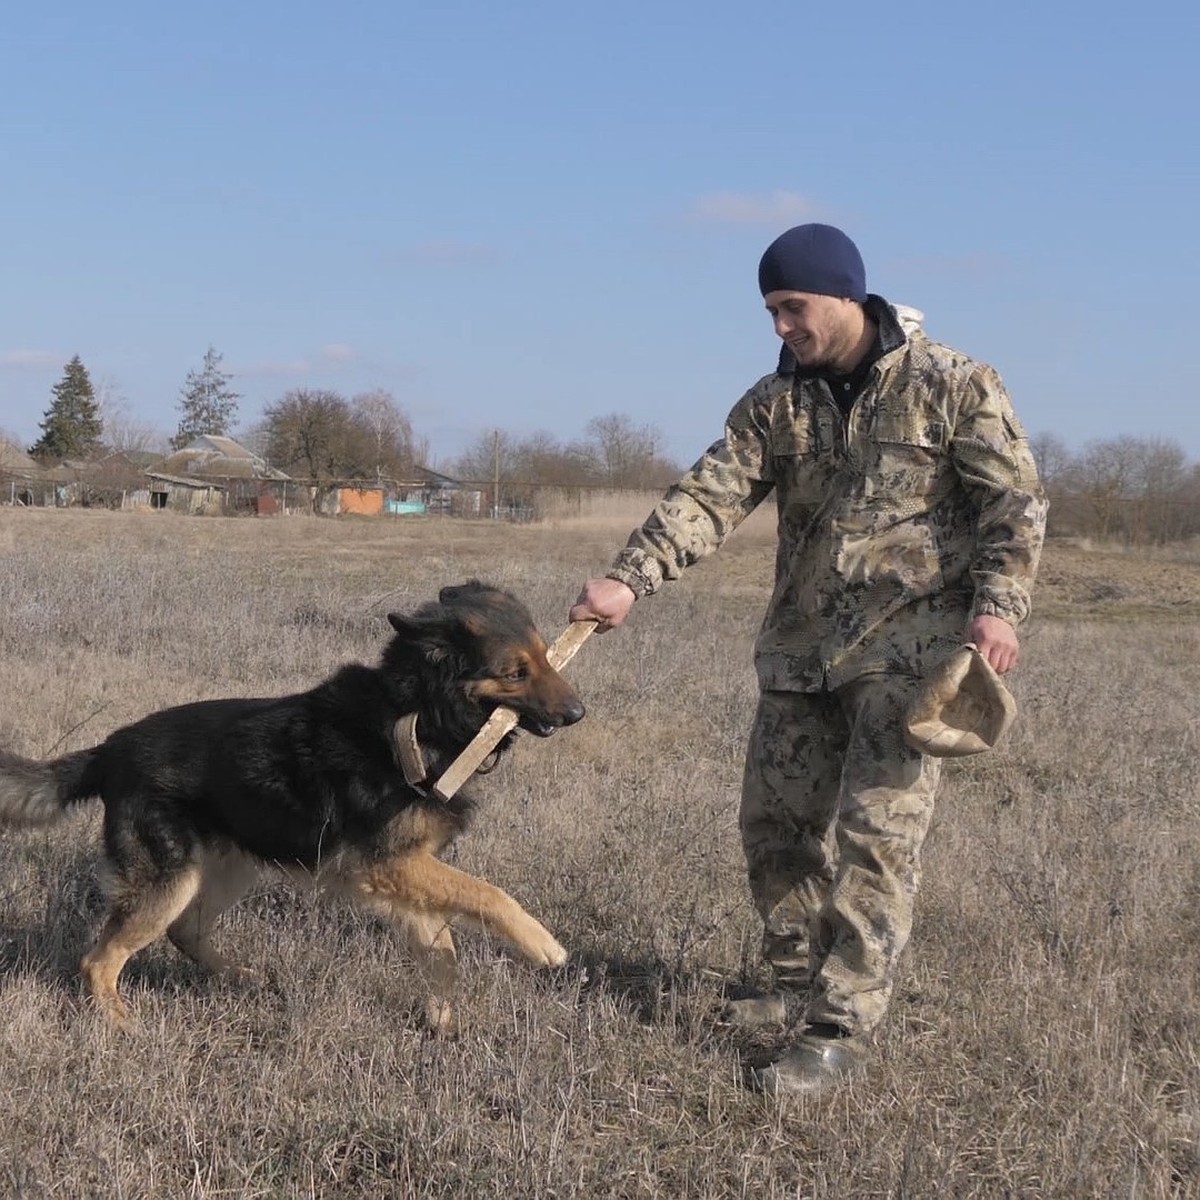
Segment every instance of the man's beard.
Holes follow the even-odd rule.
[[[799,372],[803,374],[816,376],[840,373],[833,359],[828,351],[811,360],[801,358],[792,347],[788,346]]]

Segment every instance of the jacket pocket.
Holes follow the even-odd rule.
[[[943,574],[935,533],[927,522],[903,520],[890,522],[868,520],[861,522],[849,520],[834,522],[834,570],[845,584],[875,590],[877,596],[889,597],[892,602],[909,600],[929,594],[942,586]]]
[[[784,503],[815,504],[821,500],[824,490],[825,462],[828,456],[828,448],[821,448],[819,433],[810,413],[803,410],[789,415],[788,419],[780,419],[772,426],[770,436],[771,452],[775,468],[775,476],[780,498]]]
[[[937,419],[926,419],[923,413],[879,411],[870,436],[870,452],[867,456],[867,495],[882,501],[890,497],[925,496],[935,491],[946,468],[945,450],[946,430],[944,422]]]

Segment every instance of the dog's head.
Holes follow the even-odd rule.
[[[547,647],[525,606],[507,591],[473,580],[461,585],[442,588],[437,602],[425,605],[411,615],[389,614],[388,619],[397,634],[384,657],[385,669],[411,671],[416,650],[423,717],[434,717],[451,736],[472,736],[496,707],[505,706],[518,713],[520,727],[542,738],[583,718],[585,710],[576,693],[547,659]]]

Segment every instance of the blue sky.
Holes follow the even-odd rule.
[[[173,432],[182,380],[213,344],[236,379],[243,428],[290,387],[389,388],[443,462],[491,428],[577,437],[591,418],[618,411],[661,428],[672,456],[689,463],[717,434],[728,408],[774,361],[776,343],[755,286],[758,255],[781,229],[812,218],[842,225],[862,248],[871,290],[924,309],[930,334],[997,366],[1031,432],[1056,432],[1071,446],[1122,434],[1172,438],[1200,460],[1200,381],[1192,354],[1191,284],[1200,274],[1200,19],[1193,5],[704,3],[387,3],[25,4],[0,22],[0,429],[31,443],[66,361],[75,353],[131,418]]]

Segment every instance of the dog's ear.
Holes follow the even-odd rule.
[[[401,613],[393,612],[387,614],[387,619],[395,632],[411,637],[416,635],[421,627],[419,622]]]
[[[477,580],[469,580],[454,587],[444,587],[438,594],[438,601],[449,610],[446,614],[458,627],[465,630],[474,638],[485,636],[489,624],[483,613],[477,612],[471,607],[472,601],[479,602],[481,593],[491,592],[491,588]]]
[[[488,631],[489,623],[485,615],[478,610],[480,605],[490,601],[495,589],[477,579],[472,578],[461,585],[443,587],[439,593],[439,602],[453,610],[460,626],[473,638],[481,637]]]
[[[445,660],[451,650],[446,634],[447,626],[443,619],[432,619],[420,616],[408,616],[395,612],[387,614],[388,620],[394,630],[405,642],[419,646],[428,660],[436,663]]]
[[[477,579],[471,579],[460,585],[444,586],[439,593],[439,601],[443,604],[452,604],[468,595],[484,590],[485,586]]]

